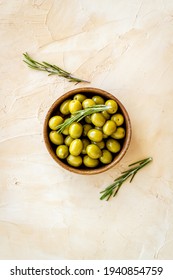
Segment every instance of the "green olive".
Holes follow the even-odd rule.
[[[55,130],[56,130],[58,125],[62,123],[63,123],[63,118],[60,116],[55,116],[51,117],[49,121],[49,125],[50,129]]]
[[[91,116],[91,120],[94,125],[98,127],[102,127],[105,123],[106,119],[104,117],[101,113],[93,113]]]
[[[80,101],[76,100],[71,100],[69,104],[69,110],[71,114],[75,113],[77,111],[82,109],[82,105]]]
[[[104,104],[105,103],[104,99],[100,96],[96,95],[97,96],[93,96],[92,99],[95,103],[96,104]]]
[[[91,99],[88,98],[86,99],[82,102],[82,106],[84,109],[95,105],[95,102]]]
[[[96,142],[93,141],[90,143],[95,144],[101,149],[103,149],[105,146],[105,142],[104,141]]]
[[[82,163],[82,157],[80,156],[75,156],[70,154],[67,158],[67,160],[68,164],[74,167],[79,167]]]
[[[125,129],[122,127],[118,127],[115,132],[111,135],[112,138],[117,139],[121,139],[125,137]]]
[[[101,154],[100,161],[104,164],[110,164],[108,163],[112,162],[113,157],[112,156],[111,152],[105,149],[102,150],[102,156]]]
[[[69,127],[69,134],[72,138],[77,139],[75,138],[80,138],[80,137],[82,134],[83,128],[81,124],[82,123],[77,122],[73,122]]]
[[[111,120],[113,120],[116,124],[117,126],[121,126],[124,122],[124,116],[121,114],[117,113],[117,114],[112,115]]]
[[[103,133],[109,136],[116,130],[116,126],[115,122],[111,120],[107,120],[103,127]]]
[[[93,159],[91,158],[87,155],[85,155],[83,159],[83,162],[86,167],[94,168],[95,167],[99,164],[99,160],[97,159]]]
[[[65,145],[59,145],[56,150],[56,154],[60,159],[64,159],[68,156],[69,152],[68,147]]]
[[[111,98],[109,101],[108,99],[105,103],[106,106],[110,106],[109,110],[108,108],[107,111],[107,112],[111,114],[115,114],[118,109],[118,105],[115,100],[111,100]]]
[[[91,115],[89,115],[84,118],[84,119],[86,123],[91,124],[92,123],[91,119]]]
[[[64,101],[60,106],[60,112],[64,115],[68,115],[70,113],[69,108],[69,104],[71,100],[72,99],[68,99]]]
[[[84,124],[83,127],[83,136],[87,136],[88,131],[93,128],[91,124]]]
[[[100,148],[95,144],[89,144],[86,149],[86,151],[89,157],[93,159],[97,159],[101,157],[102,153]]]
[[[76,156],[80,155],[81,151],[82,153],[83,144],[81,139],[75,139],[75,141],[74,139],[70,145],[69,150],[70,154]]]
[[[66,137],[64,141],[65,145],[70,146],[71,143],[74,139],[69,135],[67,136]]]
[[[106,143],[106,146],[109,151],[113,153],[115,153],[119,152],[121,148],[120,144],[117,140],[110,138],[112,139],[108,139]]]
[[[95,129],[91,129],[91,131],[90,129],[87,135],[88,137],[91,141],[99,142],[102,141],[103,137],[103,135],[102,131]]]
[[[101,112],[104,117],[106,120],[110,119],[110,114],[105,110]]]
[[[87,138],[83,138],[85,139],[82,139],[83,148],[81,152],[81,154],[87,154],[86,150],[87,146],[91,143],[90,142]]]
[[[87,97],[85,95],[81,94],[77,94],[72,98],[75,100],[77,100],[81,102],[82,103]]]
[[[51,141],[51,142],[57,145],[59,145],[63,144],[64,139],[62,134],[61,134],[56,131],[52,131],[49,133],[49,137]]]
[[[69,134],[69,126],[67,126],[62,132],[62,134],[67,135]]]

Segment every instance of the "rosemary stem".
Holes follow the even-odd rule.
[[[63,77],[69,80],[69,82],[74,82],[77,84],[81,82],[85,82],[88,83],[90,82],[76,77],[75,77],[68,72],[55,65],[53,65],[44,61],[41,63],[37,61],[36,61],[30,57],[28,53],[26,52],[27,53],[23,53],[24,59],[23,61],[31,68],[35,70],[48,72],[50,77],[50,75],[57,75],[61,77]]]
[[[102,200],[106,198],[106,200],[110,200],[108,199],[112,196],[114,197],[117,193],[123,183],[130,177],[131,177],[130,181],[131,183],[134,177],[140,169],[141,169],[145,166],[150,162],[152,161],[152,157],[150,157],[143,160],[138,161],[129,165],[130,168],[130,166],[134,166],[134,167],[127,170],[123,172],[121,176],[114,180],[114,183],[110,185],[102,191],[99,193],[102,193],[102,196],[99,198]]]
[[[108,109],[111,107],[104,105],[95,105],[78,111],[71,117],[67,119],[61,124],[56,127],[57,132],[60,133],[67,127],[74,122],[78,122],[80,121],[87,116],[97,112],[100,112]]]

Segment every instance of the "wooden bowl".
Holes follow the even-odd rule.
[[[80,174],[87,175],[97,174],[105,171],[113,167],[114,166],[122,159],[126,152],[128,148],[130,143],[132,130],[131,129],[131,125],[128,113],[127,112],[123,105],[116,97],[109,93],[103,90],[95,88],[87,87],[83,88],[78,88],[70,91],[66,93],[56,100],[49,109],[45,118],[43,133],[44,137],[44,140],[48,151],[54,160],[62,167],[69,171]],[[125,120],[124,122],[124,126],[126,131],[126,135],[125,136],[121,141],[121,151],[116,154],[115,155],[113,160],[110,164],[99,166],[95,168],[88,168],[84,166],[76,168],[69,165],[64,161],[60,160],[56,155],[56,147],[49,139],[50,128],[49,128],[48,124],[51,117],[58,114],[60,104],[66,100],[67,99],[72,98],[75,94],[79,94],[77,93],[81,93],[85,95],[89,98],[90,98],[95,95],[99,95],[105,99],[112,99],[116,101],[119,107],[119,112],[123,114]]]

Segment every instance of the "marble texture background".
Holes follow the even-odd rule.
[[[1,38],[0,51],[1,56],[0,111],[0,259],[173,259],[173,123],[173,1],[169,0],[114,0],[34,0],[21,0],[7,1],[0,1],[0,34]],[[50,105],[60,96],[70,89],[89,85],[83,83],[76,86],[64,79],[57,77],[48,77],[46,73],[30,70],[22,61],[22,53],[27,52],[36,59],[51,62],[60,66],[77,76],[90,81],[90,86],[103,89],[115,95],[127,108],[132,122],[133,136],[128,152],[119,164],[105,173],[92,176],[82,176],[67,172],[57,165],[49,155],[44,144],[42,131],[45,116]],[[132,184],[125,182],[117,196],[108,202],[99,200],[100,192],[131,163],[149,156],[153,156],[153,163],[144,168],[135,178]]]

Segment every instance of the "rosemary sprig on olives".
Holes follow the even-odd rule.
[[[55,65],[53,65],[49,63],[43,61],[42,63],[38,62],[31,58],[27,52],[23,54],[23,55],[25,59],[23,60],[28,66],[29,67],[35,70],[44,71],[48,72],[49,74],[47,75],[57,75],[61,77],[63,77],[69,80],[69,82],[75,82],[77,84],[81,82],[84,82],[89,83],[88,81],[81,79],[75,77],[70,73]]]
[[[58,125],[56,129],[58,133],[61,133],[65,128],[69,126],[73,123],[75,122],[79,122],[84,118],[87,116],[91,115],[95,113],[104,111],[110,108],[110,106],[102,105],[96,105],[89,107],[82,110],[79,110],[73,113],[74,115],[72,117],[68,118],[62,123]]]
[[[153,158],[149,157],[148,158],[138,161],[129,165],[129,167],[131,166],[135,166],[125,171],[123,171],[121,176],[115,179],[113,183],[110,185],[104,190],[100,192],[103,195],[99,198],[102,200],[104,199],[109,200],[111,196],[115,196],[123,183],[130,177],[131,177],[130,181],[131,183],[133,179],[137,172],[153,160],[151,159]]]

